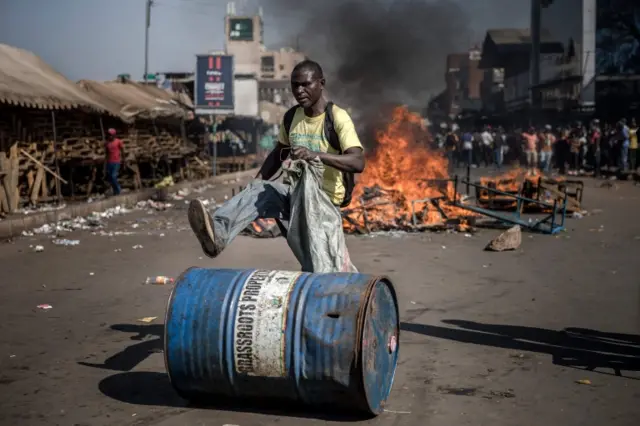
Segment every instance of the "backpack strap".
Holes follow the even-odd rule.
[[[340,154],[343,154],[341,147],[338,135],[335,129],[334,124],[333,108],[334,104],[333,102],[328,102],[325,111],[324,132],[327,139],[331,147],[335,150]]]
[[[298,108],[298,106],[296,105],[288,110],[285,114],[283,120],[285,131],[288,139],[290,132],[291,128],[295,114]]]
[[[328,102],[325,112],[324,131],[327,139],[331,147],[342,156],[343,152],[337,132],[334,125],[333,106],[334,106],[333,102]],[[353,173],[342,172],[343,183],[345,190],[344,198],[340,206],[343,208],[348,206],[351,202],[353,190],[355,186],[355,178]]]

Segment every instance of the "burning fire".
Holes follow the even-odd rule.
[[[373,224],[378,229],[398,227],[401,223],[408,224],[413,222],[414,214],[418,225],[442,224],[447,218],[463,216],[469,216],[469,212],[445,202],[454,198],[454,184],[449,180],[447,160],[439,153],[435,152],[429,148],[431,137],[420,116],[411,112],[405,107],[396,107],[393,112],[392,118],[386,129],[378,133],[376,150],[368,157],[365,171],[360,175],[354,190],[352,208],[345,210],[345,230],[352,231],[359,227]]]
[[[519,195],[531,199],[537,199],[549,203],[553,203],[554,196],[539,188],[540,181],[549,180],[536,171],[531,174],[525,169],[520,167],[516,167],[511,170],[500,175],[492,177],[480,177],[480,185],[507,193],[513,196],[493,193],[485,189],[480,190],[478,194],[478,204],[482,206],[490,206],[493,208],[508,209],[517,207],[517,201],[513,195]],[[536,207],[543,211],[549,211],[549,209],[543,208],[532,203],[529,207]],[[565,179],[561,177],[554,177],[553,182],[560,182]],[[528,205],[526,202],[523,207]]]

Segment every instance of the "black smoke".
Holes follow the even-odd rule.
[[[447,54],[468,50],[472,38],[469,17],[456,1],[448,0],[321,0],[316,1],[292,0],[271,0],[268,5],[271,13],[273,6],[283,21],[281,27],[292,32],[290,40],[312,59],[318,61],[324,68],[327,75],[327,89],[333,99],[352,108],[354,115],[365,121],[369,121],[380,116],[379,112],[395,104],[406,104],[417,110],[425,109],[430,95],[434,95],[444,88],[445,63]]]

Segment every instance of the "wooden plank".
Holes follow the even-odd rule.
[[[47,174],[44,174],[42,180],[42,184],[40,193],[40,197],[43,198],[47,198],[49,197],[48,184],[47,180],[48,182]]]
[[[28,186],[27,192],[30,194],[33,187],[35,174],[33,170],[29,170],[27,173],[27,188]]]
[[[20,152],[32,161],[43,168],[57,179],[65,184],[68,184],[68,182],[56,173],[36,159],[27,152],[21,148]]]
[[[9,207],[4,187],[0,184],[0,213],[3,212],[9,213]]]
[[[87,198],[91,195],[96,178],[97,174],[97,167],[93,166],[95,167],[92,167],[91,176],[90,180],[87,186],[86,195]]]
[[[43,179],[45,172],[42,167],[38,167],[36,175],[32,186],[30,190],[30,200],[31,204],[35,205],[38,201],[39,195],[41,188]]]
[[[16,143],[11,146],[9,152],[10,152],[11,174],[11,189],[13,192],[12,202],[11,206],[12,212],[15,212],[19,207],[20,200],[18,183],[19,185],[19,157],[18,144]]]
[[[565,194],[557,189],[558,188],[553,185],[542,182],[541,181],[540,185],[543,190],[549,192],[554,195],[557,199],[559,204],[561,203],[565,196]],[[573,197],[567,196],[567,211],[573,212],[581,210],[581,206],[579,202]],[[561,205],[557,206],[561,208]]]
[[[13,201],[14,193],[12,189],[11,183],[12,177],[11,165],[10,161],[7,157],[5,152],[0,152],[0,169],[7,173],[1,178],[7,206],[6,209],[7,212],[12,213],[13,212],[12,207],[14,203]]]

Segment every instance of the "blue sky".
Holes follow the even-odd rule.
[[[0,0],[0,42],[31,50],[72,80],[83,79],[110,80],[120,73],[130,73],[135,78],[142,78],[144,59],[144,36],[145,0]],[[224,18],[227,0],[156,0],[151,17],[149,71],[192,71],[196,54],[223,48]],[[528,0],[454,0],[465,5],[473,19],[475,29],[479,36],[489,27],[527,27]],[[265,11],[265,38],[268,45],[277,45],[286,37],[277,17],[269,14],[269,0],[262,0]],[[249,9],[257,7],[259,0],[236,1],[236,9],[240,12],[243,4]]]

